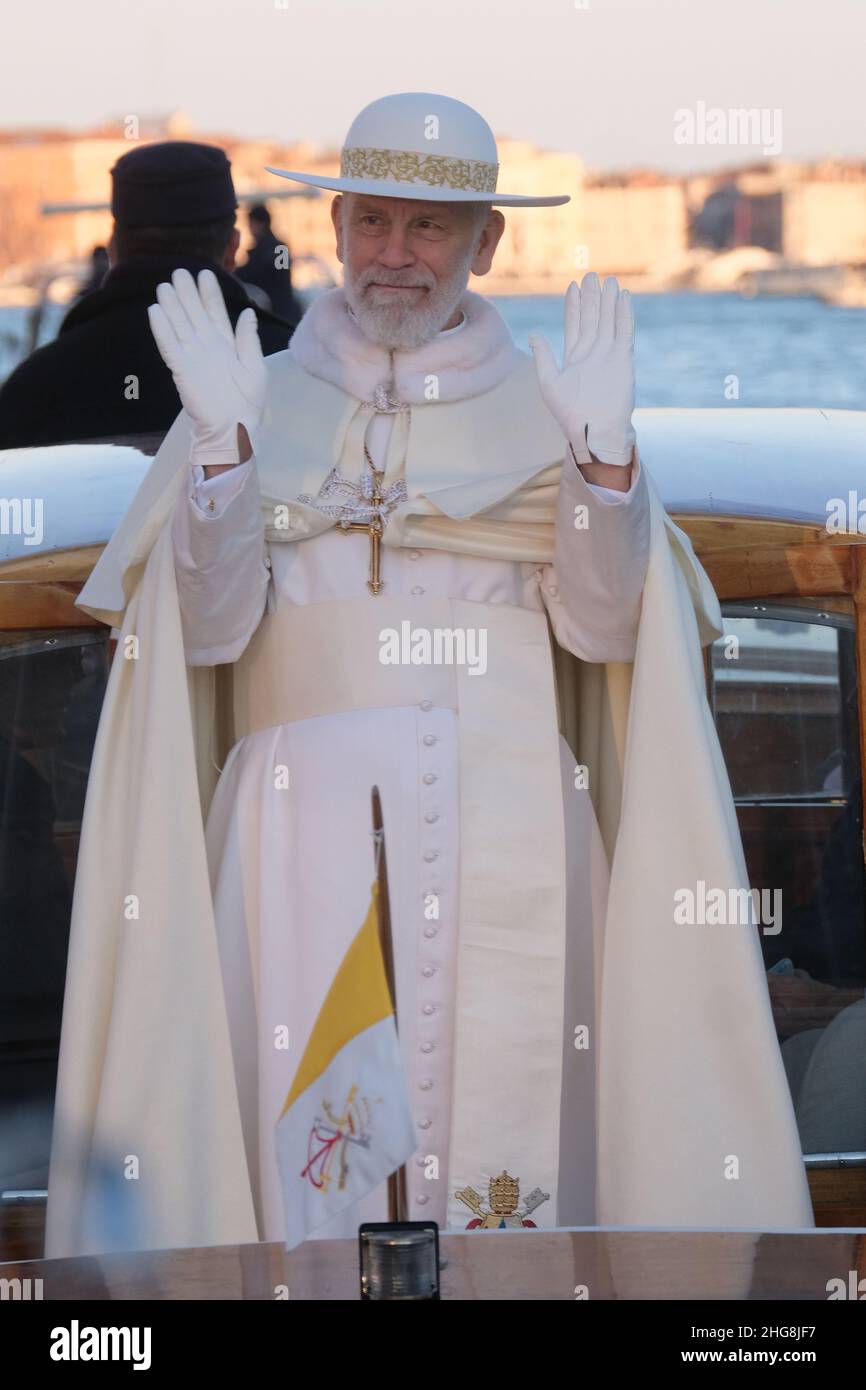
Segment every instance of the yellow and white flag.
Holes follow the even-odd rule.
[[[373,1190],[412,1155],[418,1147],[378,931],[378,885],[374,883],[367,917],[345,955],[316,1020],[276,1127],[276,1148],[283,1196],[287,1250],[296,1247],[316,1228]]]

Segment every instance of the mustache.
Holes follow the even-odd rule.
[[[431,276],[419,278],[419,271],[403,271],[368,268],[359,275],[357,287],[362,290],[374,283],[386,285],[393,287],[405,287],[433,289],[437,283],[435,277]]]

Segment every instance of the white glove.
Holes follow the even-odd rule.
[[[173,271],[171,284],[162,283],[157,286],[157,304],[148,307],[151,329],[162,357],[172,373],[183,406],[193,421],[193,457],[201,465],[238,463],[237,427],[243,423],[255,453],[255,440],[263,413],[268,376],[259,340],[254,309],[243,309],[233,332],[217,278],[211,270],[201,270],[197,283],[186,268]]]
[[[607,277],[601,289],[597,274],[591,272],[584,276],[581,287],[572,281],[565,296],[564,361],[560,371],[547,340],[536,333],[529,336],[543,399],[573,448],[578,464],[592,463],[591,454],[604,463],[625,466],[632,461],[635,434],[631,419],[634,406],[634,322],[629,291],[620,291],[616,278]]]

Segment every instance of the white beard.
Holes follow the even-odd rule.
[[[452,316],[466,290],[470,266],[476,252],[473,244],[448,278],[437,281],[427,270],[393,271],[369,267],[354,277],[344,267],[344,287],[347,301],[360,328],[368,339],[389,349],[414,349],[432,340]],[[424,286],[427,293],[411,297],[421,302],[403,302],[403,296],[391,297],[368,287],[373,280],[386,284]]]

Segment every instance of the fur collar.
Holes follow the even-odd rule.
[[[456,401],[482,394],[500,383],[518,364],[522,356],[512,340],[506,324],[494,306],[478,294],[467,290],[459,304],[466,318],[459,332],[438,337],[416,349],[393,352],[368,340],[349,311],[344,289],[338,288],[320,294],[308,308],[292,338],[289,351],[301,367],[363,401],[371,401],[376,387],[388,383],[393,355],[394,384],[398,398],[408,404],[430,404],[430,376],[438,378],[438,401]]]

